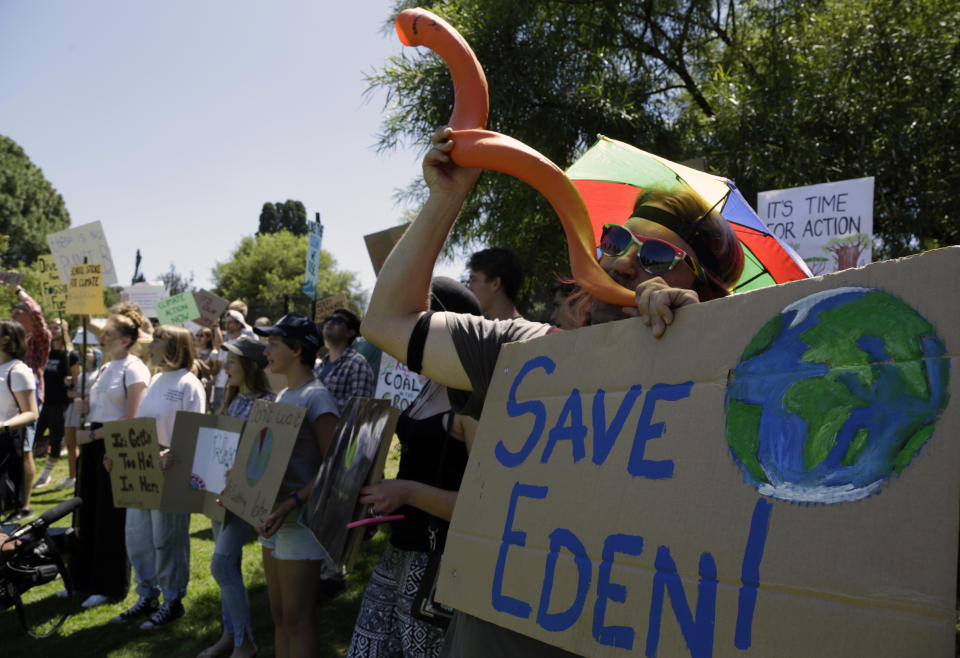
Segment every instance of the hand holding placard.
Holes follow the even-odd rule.
[[[104,423],[104,441],[105,453],[112,461],[110,476],[115,506],[144,509],[159,509],[163,492],[164,478],[160,468],[159,445],[157,441],[156,422],[154,418],[139,418]]]

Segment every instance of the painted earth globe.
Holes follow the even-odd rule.
[[[789,305],[765,325],[749,343],[729,380],[726,397],[726,439],[746,482],[765,495],[796,502],[830,503],[860,499],[871,494],[893,473],[901,474],[931,436],[948,399],[949,361],[934,327],[910,306],[891,294],[873,288],[845,287],[817,293]]]

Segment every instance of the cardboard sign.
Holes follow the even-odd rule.
[[[315,316],[315,322],[319,324],[336,310],[349,308],[347,298],[343,293],[324,298],[316,303]]]
[[[363,517],[365,511],[358,503],[360,488],[381,479],[388,450],[395,430],[399,412],[386,401],[352,397],[341,415],[336,430],[332,453],[324,462],[320,482],[312,491],[304,512],[312,532],[332,561],[342,568],[352,566],[365,528],[346,529],[346,524]]]
[[[171,452],[177,457],[165,474],[166,480],[161,507],[163,511],[190,513],[202,513],[211,518],[220,521],[224,520],[224,508],[215,502],[225,485],[224,475],[233,463],[232,459],[244,424],[244,420],[231,417],[178,411],[171,436]]]
[[[220,317],[229,304],[228,300],[221,298],[206,290],[200,290],[193,293],[195,302],[200,315],[196,320],[197,324],[210,328],[216,327],[219,323]]]
[[[39,256],[37,262],[40,273],[41,300],[42,306],[46,313],[66,314],[67,286],[61,281],[52,255],[45,254]]]
[[[258,400],[254,404],[242,433],[234,464],[221,499],[230,511],[258,528],[274,510],[277,497],[298,433],[306,412],[302,407]]]
[[[110,422],[104,424],[104,443],[106,454],[113,462],[110,476],[114,503],[116,507],[147,509],[159,509],[162,497],[164,482],[164,477],[159,467],[159,445],[157,441],[156,422],[154,418],[137,418],[135,419]]]
[[[765,191],[758,194],[758,214],[777,237],[791,246],[806,262],[813,274],[817,275],[866,264],[872,261],[873,209],[874,177],[863,178],[778,190]]]
[[[144,283],[140,283],[123,289],[121,293],[121,300],[133,302],[137,303],[141,308],[145,317],[149,318],[154,317],[158,317],[155,307],[156,303],[167,298],[166,288],[162,285],[155,285]]]
[[[387,400],[397,409],[404,410],[416,399],[426,382],[427,378],[412,371],[404,364],[385,352],[381,356],[381,362],[376,385],[374,398]]]
[[[955,638],[960,434],[960,308],[955,295],[960,247],[754,291],[681,309],[663,337],[655,340],[639,319],[619,321],[507,345],[501,350],[455,509],[439,575],[440,599],[470,614],[585,656],[953,656]]]
[[[102,282],[102,265],[98,263],[90,263],[71,267],[70,277],[67,290],[66,313],[86,315],[104,314],[106,310],[103,299]]]
[[[11,271],[0,272],[0,285],[18,286],[22,283],[24,276],[22,273]]]
[[[323,232],[323,225],[318,221],[316,222],[307,222],[308,232],[308,247],[306,255],[305,272],[305,281],[302,287],[302,291],[312,299],[316,300],[316,294],[318,282],[319,264]]]
[[[162,325],[178,325],[188,321],[197,319],[200,315],[197,305],[194,299],[194,295],[191,291],[187,291],[163,300],[156,302],[155,309],[157,313],[157,317]]]
[[[365,235],[364,240],[376,275],[378,275],[382,266],[390,252],[405,232],[409,224],[403,224],[376,233]]]
[[[47,234],[46,238],[54,259],[62,283],[67,285],[72,266],[88,263],[101,263],[103,267],[103,276],[102,285],[116,285],[117,281],[115,269],[109,247],[100,222],[96,221],[62,231]]]

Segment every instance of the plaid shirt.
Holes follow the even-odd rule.
[[[237,394],[231,402],[226,412],[228,416],[245,420],[248,419],[254,403],[257,399],[269,402],[273,402],[276,396],[272,393],[268,393],[258,397],[255,397],[251,395]]]
[[[352,397],[372,397],[374,392],[374,379],[372,370],[365,358],[352,347],[348,347],[341,357],[331,364],[328,354],[314,368],[314,376],[324,384],[335,398],[341,412]],[[329,363],[330,367],[325,376],[321,378],[321,374]]]

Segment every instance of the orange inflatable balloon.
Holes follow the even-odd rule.
[[[485,128],[489,110],[488,87],[484,72],[468,43],[458,32],[441,18],[421,8],[412,8],[400,12],[395,21],[395,29],[402,43],[407,46],[424,46],[432,50],[442,57],[448,66],[454,86],[454,107],[448,125],[453,129]]]
[[[484,130],[489,110],[488,89],[484,73],[472,50],[460,34],[438,16],[420,8],[403,10],[394,23],[400,40],[407,46],[422,45],[431,49],[443,58],[450,69],[454,85],[455,103],[448,125],[453,129],[451,157],[458,166],[494,170],[513,176],[533,186],[547,199],[558,214],[566,234],[572,275],[580,286],[595,298],[610,304],[632,307],[635,303],[634,292],[616,283],[596,261],[593,230],[586,207],[578,191],[562,170],[543,155],[519,141],[501,134]]]

